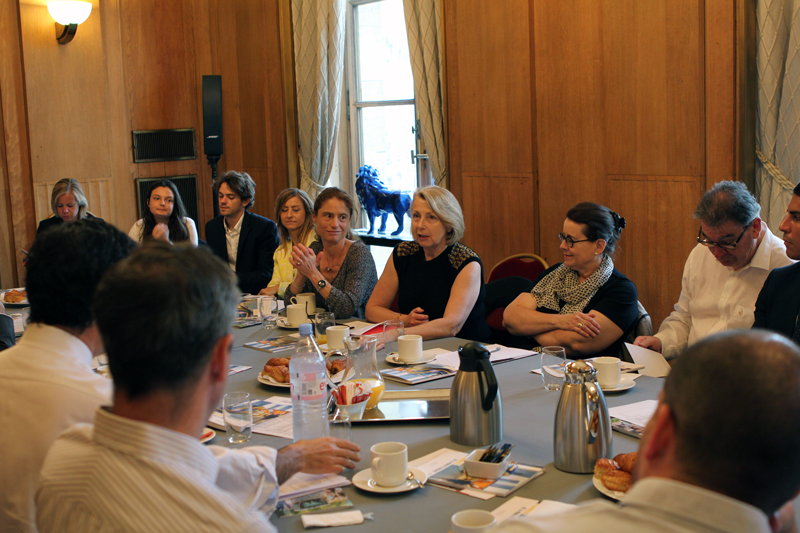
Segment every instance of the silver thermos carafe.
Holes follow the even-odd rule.
[[[496,443],[503,439],[502,410],[502,403],[497,381],[491,365],[489,352],[481,343],[471,342],[459,348],[460,365],[451,388],[450,401],[450,438],[455,443],[473,446],[482,446]]]
[[[612,456],[611,423],[605,399],[601,389],[596,380],[597,372],[591,364],[581,360],[567,364],[565,368],[565,381],[556,411],[554,430],[554,463],[557,469],[572,473],[592,473],[597,459]]]

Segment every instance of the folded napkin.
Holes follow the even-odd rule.
[[[360,524],[367,520],[372,520],[372,513],[362,514],[360,510],[342,512],[308,515],[302,515],[301,518],[304,528],[321,527],[331,527]]]

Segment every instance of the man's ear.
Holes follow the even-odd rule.
[[[653,425],[649,436],[640,452],[649,461],[657,461],[672,451],[675,443],[675,425],[673,416],[670,407],[664,403],[660,403],[658,409],[654,415]]]
[[[755,233],[756,237],[760,234],[762,225],[762,220],[759,218],[761,217],[757,217],[752,221],[751,225]]]
[[[212,354],[209,366],[209,375],[212,381],[216,383],[225,382],[227,378],[229,369],[229,354],[232,344],[233,338],[232,334],[227,334],[217,340],[212,350]]]

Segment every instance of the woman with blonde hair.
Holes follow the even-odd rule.
[[[354,317],[363,318],[365,306],[377,281],[377,274],[374,261],[367,247],[363,242],[354,240],[350,226],[354,211],[354,205],[351,197],[339,188],[330,187],[323,190],[316,199],[312,216],[319,239],[307,246],[299,242],[293,245],[291,259],[297,270],[296,276],[285,292],[284,301],[289,304],[292,296],[304,292],[315,292],[317,305],[334,313],[337,319]]]
[[[465,227],[461,208],[456,199],[448,190],[437,186],[428,186],[415,190],[411,208],[413,242],[403,242],[395,248],[366,307],[366,318],[373,323],[393,319],[403,320],[406,334],[418,334],[427,339],[455,336],[483,342],[489,341],[490,331],[484,319],[483,303],[485,296],[482,263],[477,254],[468,247],[458,242],[463,235]],[[396,297],[399,311],[390,309]]]
[[[274,265],[272,278],[267,287],[260,291],[258,295],[276,295],[280,298],[284,297],[286,289],[296,277],[297,269],[291,259],[292,248],[294,243],[300,243],[309,246],[316,238],[315,228],[312,216],[313,212],[313,202],[307,193],[300,189],[290,188],[282,191],[275,200],[275,219],[280,233],[280,244],[273,256]]]
[[[52,190],[50,203],[53,214],[39,223],[37,230],[37,235],[50,228],[64,223],[68,223],[88,217],[97,218],[88,211],[88,202],[80,184],[77,180],[70,178],[64,178],[56,182]]]

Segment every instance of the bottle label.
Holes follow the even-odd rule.
[[[299,374],[299,379],[291,381],[291,394],[293,398],[301,400],[317,400],[326,398],[326,382],[323,374],[309,373]]]

